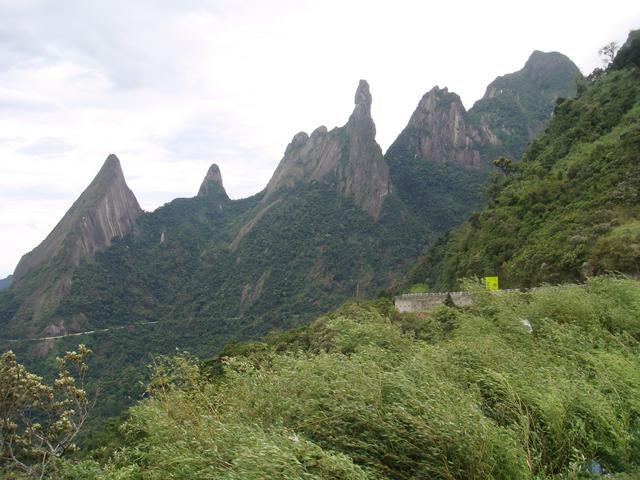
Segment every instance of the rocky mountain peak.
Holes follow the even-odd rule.
[[[431,90],[426,93],[421,99],[408,124],[413,125],[417,127],[424,126],[424,123],[429,121],[428,117],[432,117],[431,120],[436,116],[440,115],[444,112],[454,120],[462,115],[466,112],[459,96],[453,92],[449,92],[447,87],[441,88],[434,86]]]
[[[437,85],[431,88],[432,89],[425,93],[418,104],[418,108],[425,110],[433,110],[438,99],[440,97],[443,95],[449,95],[448,87],[441,88]],[[451,94],[457,96],[454,92]]]
[[[214,163],[209,168],[201,185],[199,189],[198,196],[206,196],[213,192],[218,193],[223,193],[225,197],[227,196],[223,184],[221,173],[218,165]]]
[[[360,107],[364,109],[368,112],[368,116],[370,116],[370,110],[372,102],[372,98],[369,85],[367,81],[363,79],[361,79],[357,88],[354,101],[356,108]]]
[[[371,108],[372,98],[368,83],[364,80],[360,80],[354,99],[355,107],[347,123],[342,127],[329,130],[323,126],[317,128],[310,136],[304,132],[297,133],[286,148],[285,154],[267,187],[263,202],[267,202],[275,193],[285,187],[292,187],[299,184],[314,181],[326,181],[334,183],[338,193],[351,198],[372,216],[377,217],[380,212],[384,199],[390,192],[389,172],[380,148],[375,139],[375,125],[371,117]]]
[[[573,62],[566,56],[558,52],[543,52],[538,50],[534,50],[526,62],[522,70],[524,75],[533,76],[539,76],[543,77],[564,70],[569,70],[573,73],[577,68]]]
[[[356,91],[354,100],[355,106],[354,110],[349,119],[346,128],[355,135],[365,138],[369,141],[374,141],[376,132],[375,126],[371,114],[371,110],[372,98],[367,80],[360,80],[358,87]]]
[[[581,76],[579,69],[569,58],[558,52],[543,52],[535,49],[529,57],[521,70],[498,77],[488,85],[483,99],[490,99],[500,95],[512,95],[526,104],[526,97],[536,96],[541,98],[554,97],[553,100],[559,96],[575,96],[575,79]]]
[[[466,111],[459,96],[445,88],[435,86],[424,95],[419,102],[406,127],[388,151],[393,155],[400,150],[413,159],[421,158],[429,162],[442,163],[452,163],[467,167],[479,167],[481,159],[478,146],[486,141],[485,135],[470,122]]]
[[[113,154],[109,154],[103,165],[102,169],[106,169],[108,170],[113,169],[118,170],[122,174],[122,170],[119,158],[114,154],[112,153]]]
[[[498,77],[487,86],[484,96],[469,111],[475,119],[493,132],[502,142],[508,155],[517,158],[522,155],[528,143],[541,133],[553,111],[554,105],[559,97],[570,98],[576,96],[576,80],[582,76],[577,66],[566,56],[557,52],[544,52],[536,50],[529,57],[521,70]]]
[[[102,186],[107,187],[113,183],[126,182],[119,158],[114,154],[110,154],[106,159],[99,171],[88,188]]]
[[[29,272],[42,264],[54,259],[70,267],[78,266],[81,262],[93,259],[95,253],[109,246],[114,238],[121,238],[132,232],[136,219],[142,212],[136,198],[127,185],[118,157],[112,153],[107,158],[97,175],[43,242],[33,250],[22,257],[14,273],[14,279],[17,283]]]

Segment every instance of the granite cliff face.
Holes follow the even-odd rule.
[[[62,300],[70,294],[74,271],[95,258],[96,253],[109,247],[114,238],[122,238],[133,232],[134,224],[142,211],[135,197],[127,185],[118,158],[114,155],[109,155],[96,177],[76,201],[44,241],[33,250],[23,256],[15,270],[11,287],[7,291],[16,306],[2,312],[4,335],[25,336],[41,336],[52,328],[63,328],[80,329],[87,319],[82,317],[63,320],[52,315]],[[46,355],[46,349],[36,353]]]
[[[498,154],[505,154],[519,158],[528,142],[541,133],[553,110],[556,100],[560,97],[573,97],[576,93],[576,79],[581,77],[579,70],[571,60],[557,52],[546,53],[535,50],[520,71],[497,77],[486,89],[485,95],[467,112],[457,94],[435,87],[424,95],[406,127],[388,150],[387,155],[396,156],[400,151],[402,156],[420,157],[428,162],[451,163],[467,167],[485,166]]]
[[[499,143],[498,139],[488,131],[473,124],[468,115],[458,95],[436,86],[422,97],[408,124],[390,148],[389,152],[393,155],[394,151],[402,150],[403,154],[437,163],[451,163],[466,167],[481,167],[480,149],[488,144],[495,145]]]
[[[396,191],[407,207],[432,231],[442,233],[465,220],[470,212],[482,205],[481,186],[485,179],[489,163],[485,151],[499,147],[499,140],[483,125],[474,123],[465,109],[458,95],[445,89],[435,87],[423,96],[407,125],[386,152],[385,156]]]
[[[355,108],[345,126],[328,131],[324,125],[316,129],[310,136],[303,132],[296,134],[286,149],[285,154],[267,187],[263,202],[269,202],[277,192],[284,188],[314,181],[331,181],[339,194],[353,199],[357,205],[374,217],[379,215],[384,201],[391,191],[389,172],[380,147],[375,140],[376,128],[371,116],[371,96],[368,83],[361,79],[355,97]]]
[[[470,212],[483,206],[482,187],[490,170],[492,160],[501,155],[519,159],[530,140],[542,131],[553,111],[557,98],[574,96],[576,92],[576,79],[581,75],[576,66],[563,54],[534,51],[520,71],[499,77],[487,87],[485,95],[467,112],[457,94],[435,87],[422,97],[408,124],[385,154],[396,190],[410,210],[435,231],[444,232],[465,220]]]
[[[118,158],[112,153],[106,160],[98,174],[44,241],[33,250],[22,257],[14,273],[14,283],[19,283],[28,273],[44,263],[54,259],[60,261],[71,267],[76,267],[85,261],[93,259],[95,253],[109,246],[114,238],[121,238],[132,232],[136,219],[142,212],[137,200],[127,185]]]

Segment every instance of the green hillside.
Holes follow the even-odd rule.
[[[34,359],[34,352],[42,351],[43,346],[31,342],[11,343],[0,341],[0,350],[13,349],[42,373],[54,369],[53,356],[82,340],[97,353],[90,376],[100,384],[99,416],[116,415],[143,392],[138,381],[144,378],[150,353],[172,353],[178,347],[203,356],[219,350],[230,340],[256,338],[275,328],[286,328],[306,323],[356,294],[373,295],[398,279],[423,246],[425,229],[403,211],[397,197],[388,198],[379,218],[375,220],[347,198],[336,196],[330,184],[318,182],[281,192],[276,203],[242,239],[236,248],[230,248],[242,226],[263,208],[260,195],[235,202],[221,195],[176,200],[152,213],[144,214],[138,222],[136,235],[125,238],[97,256],[94,262],[76,270],[70,293],[50,316],[50,322],[71,318],[83,331],[156,321],[160,323],[90,336],[60,340],[45,349],[46,359]],[[10,314],[12,294],[4,291],[6,316]],[[12,338],[13,332],[4,330],[4,338]]]
[[[371,116],[372,98],[367,81],[361,80],[356,91],[353,112],[344,126],[330,130],[320,126],[311,135],[301,132],[294,136],[268,186],[254,197],[232,201],[225,192],[219,167],[212,164],[196,197],[175,200],[151,213],[140,213],[130,231],[71,268],[67,255],[41,255],[46,261],[26,272],[18,283],[0,294],[0,350],[14,349],[36,372],[49,374],[55,370],[55,355],[72,347],[74,342],[83,341],[95,352],[92,378],[99,381],[101,399],[94,419],[119,414],[140,395],[146,366],[152,354],[169,354],[177,348],[206,356],[220,350],[227,341],[257,338],[271,330],[304,324],[354,296],[371,296],[399,280],[433,234],[411,214],[392,190],[387,166],[375,138],[375,125]],[[68,280],[64,290],[54,288],[56,303],[45,303],[37,288],[53,289],[41,272],[54,276],[58,264],[67,265]],[[90,335],[38,341],[30,339],[98,330]],[[108,203],[112,196],[97,195],[97,206],[89,202],[75,202],[93,208]],[[77,224],[73,208],[61,223]],[[125,191],[124,177],[118,165],[119,192]],[[52,249],[48,239],[35,252]],[[95,230],[86,229],[82,230],[89,239]],[[80,198],[90,198],[92,186]]]
[[[84,462],[66,465],[61,478],[110,479],[166,478],[275,479],[545,479],[576,478],[596,463],[614,475],[608,478],[632,478],[640,457],[640,337],[639,282],[605,278],[590,281],[586,288],[552,288],[524,294],[492,295],[472,288],[476,305],[467,309],[443,308],[429,318],[397,314],[387,301],[351,303],[301,329],[268,336],[258,343],[229,346],[217,360],[203,363],[183,355],[159,362],[146,399],[133,408],[115,443],[122,448],[108,463]],[[532,334],[521,324],[524,317],[532,324]]]
[[[211,205],[210,198],[181,199],[176,201],[142,218],[138,225],[139,233],[99,255],[95,263],[78,272],[70,294],[56,314],[64,317],[85,316],[93,328],[119,324],[124,316],[131,321],[172,319],[186,328],[176,334],[198,338],[198,333],[190,330],[199,325],[206,331],[226,331],[228,336],[254,336],[276,327],[286,327],[306,321],[320,311],[331,307],[351,296],[360,288],[363,295],[375,293],[393,280],[421,247],[423,229],[409,218],[402,216],[401,206],[395,198],[389,198],[379,220],[372,219],[349,199],[336,196],[328,184],[317,183],[283,192],[251,230],[235,243],[242,226],[264,208],[257,197]],[[233,322],[235,334],[231,334],[229,322]]]
[[[631,63],[598,75],[578,98],[559,100],[548,128],[528,149],[521,162],[504,161],[501,174],[495,174],[486,187],[488,206],[474,215],[461,227],[448,234],[426,252],[411,276],[411,282],[426,283],[437,289],[455,288],[458,278],[499,274],[502,286],[515,287],[579,280],[602,272],[615,271],[633,275],[640,273],[640,166],[640,70]]]
[[[407,279],[403,277],[425,246],[481,206],[480,185],[485,181],[490,157],[511,151],[504,138],[490,132],[490,117],[466,113],[458,96],[436,87],[424,96],[406,128],[384,158],[376,142],[368,83],[359,81],[354,111],[344,127],[295,134],[265,191],[244,200],[229,200],[217,165],[211,167],[197,197],[173,201],[151,213],[136,213],[134,222],[75,264],[63,255],[47,256],[0,296],[0,351],[12,349],[29,369],[51,378],[56,369],[56,356],[83,341],[93,352],[88,378],[89,393],[98,392],[96,404],[80,438],[86,445],[106,447],[81,456],[98,459],[59,464],[53,478],[341,478],[403,479],[416,478],[574,479],[590,465],[602,465],[612,473],[634,472],[640,453],[638,282],[611,277],[591,279],[585,288],[551,288],[524,294],[490,295],[467,282],[476,302],[470,309],[444,308],[429,317],[397,314],[388,300],[353,302],[307,326],[313,319],[355,296],[370,297],[399,283],[425,283],[436,289],[460,288],[459,278],[498,274],[504,287],[583,280],[609,271],[640,275],[640,73],[631,41],[606,73],[594,74],[576,99],[565,99],[542,88],[544,99],[532,104],[521,95],[508,97],[526,107],[527,122],[542,118],[532,106],[555,101],[554,114],[545,133],[533,142],[520,161],[502,157],[486,185],[487,207],[431,246]],[[120,431],[104,430],[104,420],[135,404]],[[44,281],[65,266],[64,290]],[[39,341],[34,336],[88,331],[92,334]],[[505,84],[486,98],[501,98],[510,91]],[[37,294],[41,286],[55,293],[55,302]],[[150,362],[155,366],[155,378],[147,385]],[[102,229],[82,230],[89,240]],[[506,79],[520,86],[519,72]],[[527,135],[537,133],[528,122]]]
[[[431,230],[441,234],[462,223],[471,211],[481,208],[484,204],[481,187],[488,177],[489,158],[494,150],[502,151],[500,147],[490,145],[487,138],[473,138],[480,135],[475,127],[465,124],[469,119],[457,94],[436,87],[424,96],[407,126],[389,148],[385,155],[397,193],[414,215]]]
[[[461,224],[474,211],[483,207],[486,202],[482,187],[486,182],[491,171],[491,162],[501,154],[520,159],[529,142],[542,132],[552,113],[557,99],[575,97],[577,82],[583,78],[578,68],[570,59],[559,53],[534,51],[520,71],[498,77],[487,88],[484,97],[475,103],[470,110],[466,111],[458,94],[436,87],[424,95],[408,124],[385,154],[396,191],[406,205],[431,231],[443,233]]]
[[[485,123],[500,140],[506,154],[513,158],[521,158],[527,147],[529,142],[543,131],[553,110],[557,98],[571,98],[576,95],[577,85],[583,77],[576,65],[568,57],[557,52],[546,52],[534,51],[520,71],[498,77],[488,86],[484,97],[475,103],[469,113],[472,119],[479,124]]]

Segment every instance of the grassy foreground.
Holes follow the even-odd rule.
[[[640,456],[640,282],[616,278],[592,279],[585,288],[551,288],[530,293],[492,295],[480,290],[474,291],[476,303],[470,310],[444,307],[429,318],[397,314],[389,301],[351,303],[301,329],[271,334],[260,343],[230,345],[216,361],[200,362],[183,355],[159,361],[148,399],[134,407],[122,429],[125,441],[107,462],[86,461],[64,464],[58,478],[115,479],[426,479],[524,479],[581,478],[596,461],[616,478],[634,478]],[[532,334],[522,323],[525,319],[533,326]]]

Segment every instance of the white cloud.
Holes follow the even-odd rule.
[[[51,157],[59,157],[63,155],[68,154],[74,149],[73,145],[67,142],[64,138],[54,137],[42,137],[16,150],[19,153],[30,156]]]
[[[11,272],[21,255],[39,243],[89,182],[110,152],[119,155],[130,186],[148,211],[174,198],[194,195],[210,163],[219,163],[228,192],[234,199],[250,195],[264,188],[291,137],[300,130],[311,131],[322,123],[330,128],[345,123],[352,108],[353,94],[360,77],[369,80],[374,98],[373,113],[381,145],[386,148],[403,128],[421,96],[436,83],[458,93],[468,107],[484,93],[484,87],[498,75],[518,70],[533,49],[561,51],[571,57],[586,74],[599,64],[597,49],[609,40],[623,41],[628,29],[640,27],[640,7],[634,1],[612,0],[603,16],[602,3],[474,1],[439,3],[419,1],[309,0],[187,0],[91,1],[0,0],[0,197],[0,277]]]

